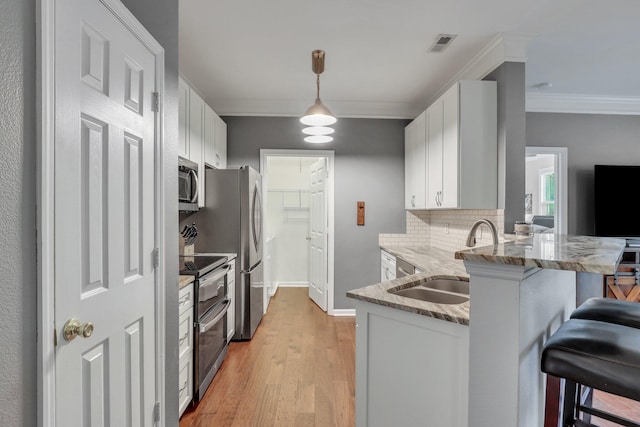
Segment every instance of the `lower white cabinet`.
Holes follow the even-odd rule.
[[[362,301],[356,301],[356,427],[431,426],[464,427],[468,426],[469,330],[467,326]]]
[[[230,305],[227,314],[227,342],[231,341],[235,332],[235,303],[236,305],[235,296],[235,280],[236,264],[237,258],[234,257],[230,262],[230,269],[227,274],[227,284],[228,282],[227,294],[230,301]]]
[[[192,400],[193,396],[193,344],[194,322],[194,312],[193,305],[194,297],[193,282],[179,290],[178,305],[179,303],[179,324],[178,328],[179,368],[178,384],[179,390],[179,415],[181,416]]]

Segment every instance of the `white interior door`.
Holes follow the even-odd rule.
[[[54,267],[56,348],[55,353],[55,410],[57,426],[150,426],[154,424],[153,413],[156,399],[155,296],[156,273],[153,260],[155,236],[155,152],[157,144],[153,93],[157,90],[155,57],[102,0],[57,0],[55,12],[55,98],[54,193],[55,263]],[[83,325],[90,321],[95,329],[87,327],[74,340],[65,340],[64,324],[73,317]]]
[[[310,218],[309,276],[309,296],[323,311],[327,311],[328,268],[327,251],[327,229],[328,225],[327,216],[327,158],[322,158],[311,165],[311,182],[310,189],[311,195]]]

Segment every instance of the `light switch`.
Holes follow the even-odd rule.
[[[365,202],[363,201],[358,201],[357,204],[357,225],[360,226],[364,226],[365,222]]]

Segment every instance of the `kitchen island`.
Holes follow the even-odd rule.
[[[614,272],[626,243],[623,239],[539,234],[529,238],[508,239],[497,245],[462,250],[453,254],[433,248],[384,249],[419,265],[426,272],[349,291],[347,296],[356,300],[356,426],[376,426],[395,419],[395,425],[407,425],[491,427],[500,426],[511,427],[542,426],[544,418],[545,378],[539,367],[540,354],[546,340],[569,315],[576,305],[576,272],[607,274]],[[388,290],[402,286],[416,285],[439,275],[470,278],[470,301],[460,304],[438,304],[392,295]]]

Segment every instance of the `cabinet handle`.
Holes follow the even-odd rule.
[[[179,346],[182,345],[183,342],[188,338],[189,332],[190,331],[186,331],[183,337],[179,339]]]
[[[179,302],[179,307],[181,307],[187,303],[189,302],[189,295],[186,296],[182,298]]]
[[[188,380],[185,380],[184,385],[180,388],[179,393],[179,395],[183,395],[182,394],[186,389],[188,385]]]

